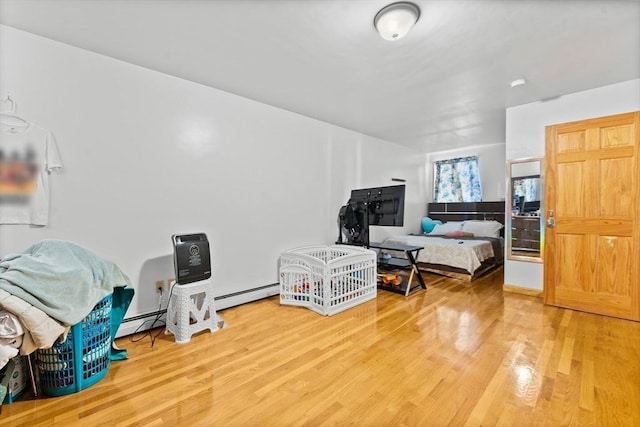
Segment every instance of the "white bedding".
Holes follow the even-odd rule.
[[[416,261],[425,263],[446,265],[466,270],[472,275],[483,261],[494,257],[494,253],[492,245],[490,241],[478,240],[466,240],[433,236],[410,236],[399,236],[391,237],[385,240],[386,243],[394,243],[398,244],[425,247],[420,252]]]

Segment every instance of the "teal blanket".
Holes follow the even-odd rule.
[[[51,317],[66,325],[73,325],[81,321],[101,299],[114,292],[114,288],[129,286],[131,281],[115,264],[74,243],[60,240],[44,240],[26,249],[23,253],[7,255],[0,260],[0,288],[26,301],[45,312]]]

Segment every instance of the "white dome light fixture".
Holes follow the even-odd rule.
[[[374,26],[380,34],[383,39],[391,41],[398,40],[405,36],[418,20],[420,16],[420,10],[418,6],[409,2],[397,2],[388,5],[381,9],[376,15],[374,19]]]

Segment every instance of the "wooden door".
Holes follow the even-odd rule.
[[[544,300],[547,304],[640,321],[640,181],[639,164],[640,112],[636,112],[546,127],[545,189],[545,215],[546,219],[544,261]],[[555,221],[555,228],[550,228],[549,220]]]

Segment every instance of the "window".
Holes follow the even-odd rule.
[[[514,196],[523,197],[525,202],[538,201],[540,197],[538,194],[539,176],[532,176],[530,177],[512,178],[512,191]]]
[[[471,156],[467,157],[438,161],[434,162],[434,202],[477,202],[482,201],[482,193],[477,156]]]

